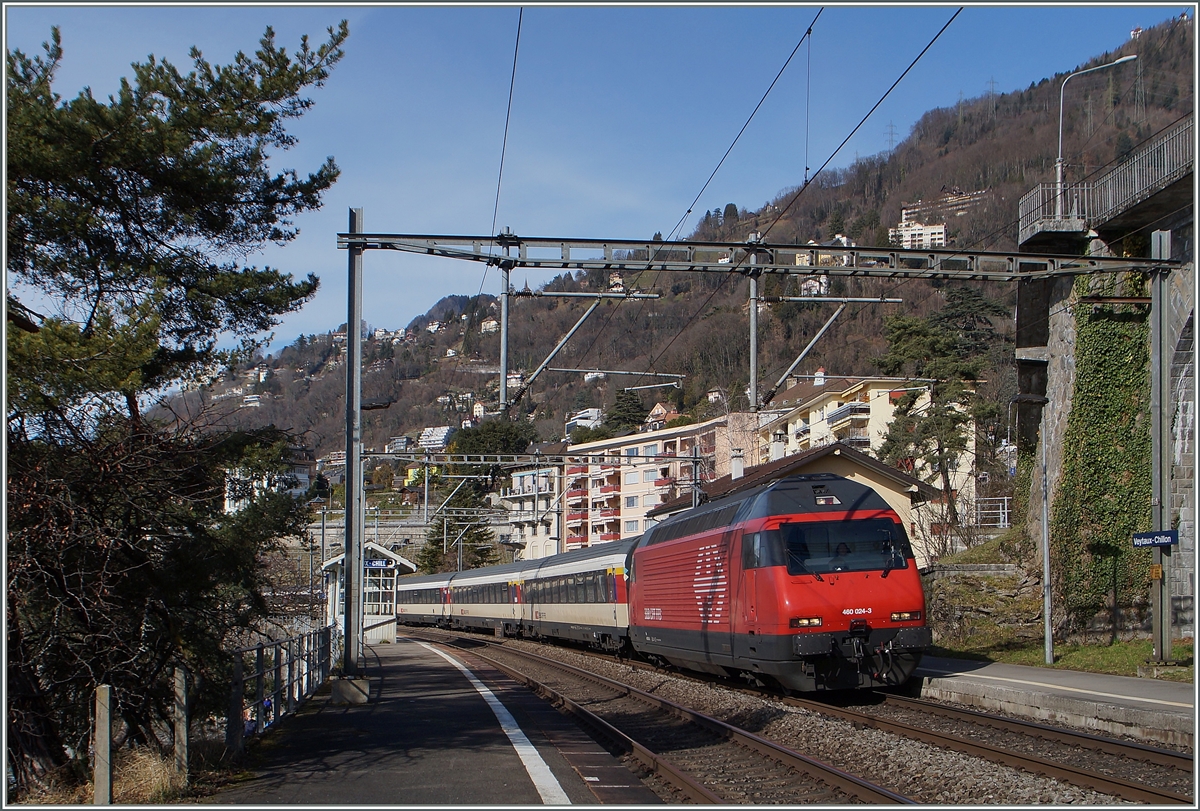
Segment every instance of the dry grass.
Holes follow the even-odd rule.
[[[188,800],[191,792],[174,770],[174,755],[168,751],[164,755],[150,748],[143,747],[114,753],[113,782],[113,803],[122,805],[163,804]],[[53,786],[33,796],[21,798],[21,804],[58,805],[91,805],[94,799],[93,785],[90,781],[85,784],[73,787],[63,785]],[[220,769],[219,760],[224,750],[223,740],[197,740],[190,744],[192,785],[210,775],[209,770]]]

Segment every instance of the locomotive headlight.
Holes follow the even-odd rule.
[[[921,619],[921,612],[917,611],[912,611],[908,612],[891,612],[891,621],[895,622],[904,621],[915,621]]]
[[[822,619],[819,617],[811,617],[809,618],[791,618],[789,621],[789,628],[808,628],[822,626]]]

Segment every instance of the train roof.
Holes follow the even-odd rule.
[[[426,587],[443,586],[447,584],[455,572],[426,575],[397,577],[396,582],[397,587],[409,588],[414,586],[419,587]]]
[[[456,572],[397,578],[397,588],[430,587],[463,584],[509,575],[515,578],[536,576],[538,572],[550,569],[558,569],[584,563],[591,560],[612,556],[627,556],[640,537],[625,540],[598,544],[547,557]]]
[[[690,510],[674,515],[653,527],[642,536],[643,545],[648,546],[762,516],[792,513],[841,513],[890,511],[891,507],[874,489],[861,483],[830,473],[791,475],[708,502]]]

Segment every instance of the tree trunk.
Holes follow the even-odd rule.
[[[28,663],[16,615],[13,595],[10,589],[8,601],[7,657],[7,759],[16,783],[16,792],[19,797],[35,789],[48,787],[56,778],[60,779],[70,762],[52,717],[51,711],[34,674]]]

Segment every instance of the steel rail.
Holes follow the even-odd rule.
[[[1015,719],[975,710],[947,706],[926,700],[883,694],[888,704],[955,719],[967,720],[1004,731],[1008,731],[1156,764],[1191,772],[1194,765],[1194,755],[1134,742],[1129,742],[1019,719]]]
[[[525,685],[540,697],[569,714],[585,727],[616,745],[698,804],[726,804],[725,800],[708,789],[666,758],[630,737],[594,713],[546,685],[492,658],[471,650],[470,654],[485,660],[514,680]]]
[[[916,804],[915,800],[883,788],[859,777],[711,717],[668,700],[594,673],[526,651],[505,647],[507,652],[574,675],[636,699],[688,721],[771,759],[778,760],[795,769],[866,802],[882,804]],[[485,654],[471,652],[500,668],[501,664]],[[483,640],[469,639],[489,646],[496,644]]]
[[[813,700],[787,697],[782,699],[785,703],[819,713],[836,717],[859,726],[866,726],[985,759],[992,762],[1063,780],[1071,784],[1126,799],[1144,802],[1193,805],[1192,798],[1172,792],[1023,754],[973,740],[876,717],[856,711],[832,706]]]

